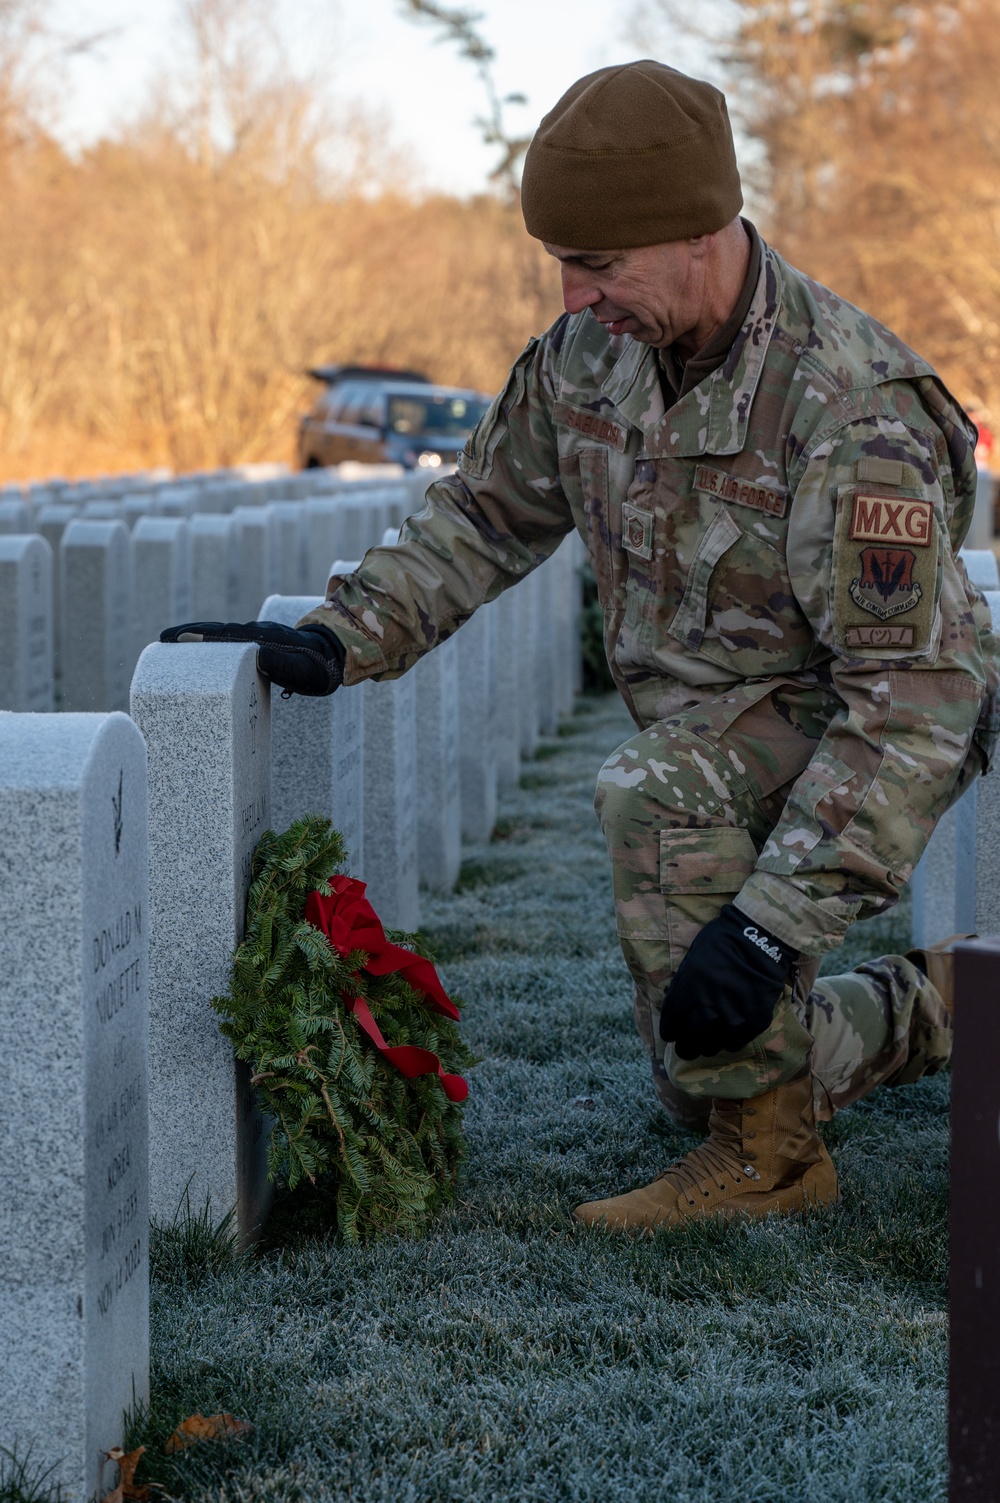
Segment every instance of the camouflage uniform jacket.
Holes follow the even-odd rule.
[[[618,687],[639,727],[726,693],[735,716],[781,681],[825,691],[828,725],[739,898],[740,908],[806,953],[817,955],[839,944],[851,922],[895,902],[961,774],[977,771],[995,734],[995,648],[986,607],[955,555],[970,523],[975,495],[974,429],[929,366],[884,327],[797,271],[765,245],[758,285],[745,323],[722,367],[666,411],[655,351],[627,336],[610,337],[589,312],[563,317],[526,348],[466,448],[457,473],[431,487],[425,511],[405,524],[398,547],[372,549],[355,575],[330,581],[328,601],[308,617],[333,628],[348,646],[346,682],[397,674],[548,555],[574,525],[587,543],[603,604],[607,653]]]

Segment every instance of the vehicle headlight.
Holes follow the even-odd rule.
[[[419,467],[430,468],[434,468],[439,467],[442,463],[442,458],[440,454],[431,452],[419,454],[418,461]]]

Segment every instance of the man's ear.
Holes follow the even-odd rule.
[[[703,259],[709,255],[718,237],[718,232],[711,233],[689,238],[688,242],[693,259]]]

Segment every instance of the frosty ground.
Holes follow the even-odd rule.
[[[945,1498],[947,1076],[874,1096],[823,1129],[841,1175],[842,1205],[801,1218],[623,1237],[577,1229],[569,1218],[575,1203],[642,1183],[695,1141],[674,1128],[657,1105],[631,1018],[630,985],[616,944],[607,859],[591,805],[596,771],[630,726],[616,699],[585,699],[502,802],[501,821],[490,844],[469,849],[457,893],[424,902],[424,928],[447,986],[466,1000],[463,1031],[480,1056],[466,1113],[470,1169],[458,1202],[421,1241],[345,1247],[328,1232],[329,1209],[319,1197],[283,1197],[261,1249],[237,1261],[195,1222],[154,1242],[152,1410],[132,1432],[149,1447],[140,1473],[191,1503],[462,1500],[669,1500],[673,1503],[918,1503]],[[254,1425],[249,1438],[165,1458],[162,1443],[178,1420],[190,1412],[229,1411]],[[860,929],[828,971],[907,944],[908,915],[903,910]]]

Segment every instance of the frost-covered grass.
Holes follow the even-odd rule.
[[[502,821],[490,845],[470,849],[457,894],[425,901],[425,932],[436,950],[445,982],[467,1000],[464,1032],[484,1061],[473,1074],[467,1117],[471,1167],[461,1201],[420,1242],[344,1247],[328,1234],[323,1203],[285,1199],[259,1252],[229,1264],[202,1227],[203,1262],[168,1238],[159,1247],[153,1291],[153,1407],[140,1435],[150,1448],[140,1472],[191,1503],[357,1500],[668,1500],[673,1503],[917,1503],[944,1498],[945,1438],[947,1076],[870,1098],[824,1129],[841,1174],[843,1204],[805,1218],[622,1237],[575,1228],[569,1214],[577,1201],[641,1184],[691,1142],[658,1109],[631,1020],[630,985],[615,940],[607,860],[591,805],[596,769],[630,727],[616,700],[588,701],[527,770],[523,787],[502,798]],[[250,1438],[165,1459],[161,1444],[177,1420],[191,1412],[230,1411],[254,1424]],[[848,962],[906,944],[905,914],[858,931]]]

